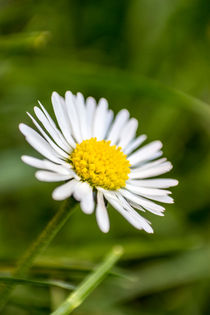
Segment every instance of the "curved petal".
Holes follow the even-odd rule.
[[[137,171],[131,171],[130,175],[129,173],[129,178],[132,179],[141,179],[155,176],[163,174],[170,171],[173,167],[171,163],[168,161],[167,161],[155,167],[147,169],[145,169]]]
[[[103,193],[99,191],[97,193],[97,199],[96,214],[96,218],[98,225],[102,232],[106,233],[109,231],[110,225],[107,209],[105,205],[104,200]]]
[[[89,138],[93,137],[93,124],[96,108],[96,102],[94,98],[92,97],[88,97],[86,101],[86,114],[87,120],[88,132],[87,139],[91,139]]]
[[[36,150],[42,155],[46,157],[48,159],[54,162],[59,164],[61,159],[55,151],[46,140],[42,137],[34,130],[28,126],[24,124],[21,123],[19,126],[20,131],[21,131],[26,138],[26,141]]]
[[[134,166],[138,164],[143,161],[150,160],[152,160],[156,158],[159,150],[162,148],[162,143],[159,141],[154,141],[150,143],[141,148],[129,156],[128,159],[132,166]]]
[[[165,203],[174,203],[173,198],[172,198],[167,195],[171,193],[172,192],[165,190],[150,188],[138,187],[130,185],[126,185],[126,189],[132,193],[139,195],[152,200],[159,201]]]
[[[126,185],[126,189],[129,190],[134,193],[137,194],[141,195],[141,194],[145,195],[164,196],[168,194],[171,194],[171,192],[167,190],[151,188],[147,188],[138,186],[131,185],[127,183]]]
[[[150,211],[151,210],[156,210],[160,212],[162,212],[166,209],[165,208],[157,204],[142,197],[136,195],[124,189],[120,189],[119,192],[121,192],[124,197],[129,200],[138,204],[146,209]]]
[[[163,188],[169,188],[178,185],[178,180],[172,179],[161,178],[159,179],[152,179],[134,180],[128,180],[127,182],[133,185],[137,186],[146,187]]]
[[[40,132],[42,135],[55,151],[59,154],[61,158],[67,159],[69,156],[69,154],[68,154],[64,151],[51,140],[51,139],[45,132],[38,123],[33,117],[30,113],[27,113],[28,115],[31,119],[34,124]]]
[[[48,182],[56,182],[68,180],[74,177],[73,176],[72,174],[61,174],[52,172],[44,171],[37,171],[35,174],[36,178],[41,181]]]
[[[69,143],[66,140],[61,132],[57,127],[55,123],[45,108],[41,103],[39,100],[38,102],[43,112],[51,125],[56,131],[59,135],[59,136],[64,144],[67,148],[70,147],[71,147]]]
[[[77,93],[77,96],[75,98],[75,108],[78,114],[79,123],[82,139],[83,140],[87,139],[88,130],[87,123],[86,109],[84,103],[84,98],[82,94],[81,93]]]
[[[129,112],[125,109],[122,109],[117,115],[110,129],[110,131],[107,137],[107,140],[110,140],[112,145],[116,144],[118,140],[121,133],[123,127],[127,120],[128,120],[129,116]]]
[[[117,201],[113,198],[109,197],[111,196],[107,194],[105,194],[105,197],[114,208],[131,224],[136,228],[140,230],[143,229],[147,232],[149,233],[153,233],[153,230],[149,224],[146,219],[145,219],[141,216],[133,209],[127,210],[121,205],[119,201]]]
[[[59,146],[68,153],[70,153],[72,149],[72,147],[68,144],[67,143],[61,133],[57,128],[57,127],[52,125],[52,124],[44,113],[39,107],[35,106],[34,109],[34,111],[37,117],[49,134],[52,138],[57,144]]]
[[[95,203],[94,203],[92,187],[91,189],[90,185],[86,182],[78,182],[78,183],[75,187],[73,195],[75,199],[81,202],[80,204],[81,206],[82,211],[87,214],[91,214],[94,210]]]
[[[122,201],[123,205],[126,209],[129,209],[131,207],[135,208],[141,211],[144,211],[145,212],[144,208],[135,202],[134,202],[130,200],[129,199],[129,203],[123,196],[122,197],[118,191],[118,198]],[[163,212],[164,210],[161,211],[156,209],[146,209],[149,211],[154,214],[158,215],[159,216],[164,216]],[[145,219],[149,224],[151,223]]]
[[[52,94],[52,101],[53,107],[57,121],[62,132],[65,138],[69,144],[73,147],[75,147],[76,144],[71,135],[71,127],[69,119],[67,114],[66,105],[64,100],[58,93],[54,92]]]
[[[123,150],[126,155],[128,155],[141,145],[147,138],[147,136],[146,135],[142,135],[138,137],[132,141],[126,146],[124,150]]]
[[[47,160],[42,160],[29,156],[25,156],[25,155],[21,157],[21,158],[23,162],[33,167],[41,169],[48,170],[59,173],[65,175],[71,174],[74,173],[70,165],[70,164],[65,163],[64,165],[60,164],[60,165],[54,163]]]
[[[173,198],[167,195],[163,196],[151,195],[144,195],[144,197],[148,198],[148,199],[164,203],[170,204],[174,203],[174,202]]]
[[[134,118],[131,118],[124,127],[120,136],[118,146],[122,148],[122,150],[124,150],[128,144],[132,141],[135,136],[138,125],[138,121]]]
[[[111,124],[114,116],[114,114],[112,110],[109,110],[107,114],[106,125],[104,130],[104,134],[103,138],[106,139],[107,134],[109,130]]]
[[[89,214],[93,213],[95,206],[95,204],[93,196],[93,192],[91,188],[90,188],[86,195],[82,200],[80,206],[81,204],[81,208],[84,213]]]
[[[72,195],[76,184],[78,183],[78,181],[74,179],[73,179],[68,182],[58,187],[53,191],[52,195],[53,199],[58,200],[62,200],[66,199]]]
[[[106,99],[103,98],[99,100],[99,103],[96,109],[93,124],[93,137],[96,137],[98,141],[99,141],[103,139],[105,135],[107,122],[108,108],[108,104]]]
[[[72,132],[74,137],[77,142],[78,143],[82,142],[82,136],[81,132],[79,119],[78,114],[76,108],[75,101],[76,103],[75,96],[69,91],[67,91],[65,95],[65,99],[66,103],[67,113],[71,124]]]
[[[141,171],[146,169],[150,169],[156,167],[161,164],[164,164],[162,163],[167,161],[167,159],[165,158],[160,158],[160,159],[150,162],[145,162],[138,167],[136,167],[132,168],[132,171],[135,172]]]

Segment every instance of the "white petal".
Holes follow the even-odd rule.
[[[128,210],[133,210],[132,205],[130,201],[128,202],[122,195],[119,191],[116,191],[115,194],[120,201],[123,207]],[[142,207],[139,206],[138,210],[139,209],[145,212],[145,211]],[[149,221],[145,219],[149,224],[151,223]]]
[[[93,137],[93,122],[95,114],[96,106],[96,102],[94,98],[92,97],[88,97],[86,101],[86,114],[87,120],[88,134],[87,139],[91,139],[89,138]]]
[[[128,182],[126,185],[126,189],[131,191],[132,192],[136,194],[143,195],[149,195],[164,196],[171,193],[170,191],[166,190],[157,189],[151,188],[147,188],[138,186],[130,185]]]
[[[123,150],[126,155],[128,155],[141,145],[146,139],[147,137],[146,135],[142,135],[138,137],[129,143],[124,149],[125,150]]]
[[[53,191],[52,195],[53,199],[58,200],[62,200],[66,199],[71,196],[74,190],[75,185],[77,184],[77,180],[73,179],[72,180],[58,187]]]
[[[164,164],[162,163],[167,161],[167,159],[166,158],[162,158],[157,160],[156,160],[152,162],[145,162],[138,167],[136,167],[132,168],[133,173],[134,172],[138,172],[146,169],[150,169],[156,167],[161,164]]]
[[[162,211],[154,209],[147,209],[148,211],[156,215],[160,216],[164,216],[164,210]],[[141,205],[140,207],[139,204],[134,203],[136,202],[131,202],[130,200],[130,204],[135,208],[142,211]]]
[[[112,206],[131,224],[136,228],[141,230],[142,229],[149,233],[153,233],[153,230],[146,220],[141,216],[133,209],[131,210],[127,210],[121,205],[119,201],[117,201],[113,198],[111,198],[109,194],[105,194],[106,199],[107,199]]]
[[[59,129],[57,127],[55,123],[45,108],[41,103],[39,100],[38,102],[43,112],[50,123],[51,125],[58,134],[64,144],[65,147],[68,148],[70,148],[68,147],[72,148],[71,147],[69,143],[66,140]],[[68,150],[67,148],[67,152],[68,152]]]
[[[152,179],[146,180],[148,179],[142,180],[128,180],[127,182],[131,184],[136,186],[147,187],[163,188],[167,188],[172,187],[178,185],[178,181],[174,179],[167,179],[161,178],[159,179]]]
[[[24,124],[21,123],[19,126],[20,131],[21,131],[26,138],[27,142],[36,150],[41,154],[50,160],[56,163],[60,163],[60,159],[58,155],[55,151],[49,144],[46,140],[45,140],[34,130],[28,126]]]
[[[150,211],[151,210],[156,210],[161,212],[165,210],[165,208],[157,204],[142,197],[136,195],[124,189],[120,189],[119,192],[121,192],[124,197],[129,200],[138,204],[146,209]]]
[[[23,162],[33,167],[43,169],[49,169],[47,168],[46,167],[45,162],[48,162],[47,160],[42,160],[29,156],[23,155],[21,158]],[[52,167],[54,167],[55,163],[49,162],[50,163],[52,164]]]
[[[55,144],[51,139],[45,132],[38,123],[33,117],[33,116],[28,113],[27,113],[28,115],[31,119],[34,124],[40,132],[42,135],[46,140],[58,154],[62,158],[67,159],[69,156],[69,154],[68,154]]]
[[[74,198],[79,201],[81,201],[81,203],[80,203],[82,211],[87,214],[91,214],[94,210],[95,203],[94,203],[92,187],[91,189],[90,185],[86,182],[80,182],[75,186],[74,193]]]
[[[39,100],[38,102],[42,110],[50,123],[56,130],[57,128],[57,127],[55,123],[45,108],[41,103]]]
[[[158,152],[162,147],[162,143],[159,141],[155,141],[148,144],[141,148],[140,149],[129,156],[128,159],[130,162],[133,167],[143,161],[155,159],[158,153]]]
[[[71,170],[71,165],[66,163],[67,164],[61,165],[63,164],[59,165],[54,163],[47,160],[42,160],[29,156],[25,156],[25,155],[21,157],[21,158],[23,162],[33,167],[41,169],[49,170],[65,175],[72,174],[73,172],[72,168]]]
[[[82,142],[82,136],[81,132],[80,123],[78,115],[76,108],[76,100],[74,95],[69,91],[67,91],[65,95],[66,106],[68,115],[71,125],[73,135],[77,142],[78,143]]]
[[[165,196],[149,195],[143,195],[149,199],[164,203],[166,203],[170,204],[174,203],[174,201],[172,197],[165,195]]]
[[[127,190],[133,193],[144,197],[152,200],[159,201],[165,203],[174,203],[173,198],[172,198],[167,195],[171,193],[172,192],[165,190],[157,189],[134,186],[127,184],[126,187]]]
[[[97,194],[97,199],[96,214],[96,218],[98,225],[102,232],[107,233],[109,230],[110,226],[109,219],[106,206],[105,207],[104,198],[102,192],[98,191]]]
[[[107,122],[108,106],[107,100],[103,98],[99,100],[99,103],[97,107],[96,108],[93,124],[93,137],[96,137],[98,141],[103,139],[105,135]]]
[[[86,109],[84,103],[84,98],[82,94],[81,93],[77,93],[77,96],[75,98],[76,105],[75,107],[78,114],[80,128],[81,134],[83,140],[87,139],[88,131],[87,124]]]
[[[129,112],[125,109],[124,109],[119,112],[118,113],[111,127],[110,131],[108,135],[107,140],[110,140],[112,145],[116,144],[118,140],[121,133],[121,131],[124,125],[128,119],[129,117]]]
[[[123,128],[122,133],[121,133],[118,145],[120,147],[124,150],[124,148],[132,141],[135,136],[138,125],[138,121],[134,118],[131,118]]]
[[[107,114],[106,124],[104,134],[104,140],[106,137],[108,132],[114,116],[114,114],[112,110],[109,110]]]
[[[89,214],[93,213],[95,205],[94,199],[93,196],[93,192],[91,188],[90,189],[89,191],[88,191],[86,195],[82,200],[80,204],[81,206],[82,211],[87,214]]]
[[[144,208],[137,204],[131,201],[129,201],[129,203],[132,207],[141,211],[146,212],[146,210]]]
[[[57,182],[67,180],[73,177],[73,176],[69,174],[63,175],[65,174],[61,174],[45,171],[37,171],[35,175],[38,180],[48,182]]]
[[[64,100],[58,93],[54,92],[52,94],[52,101],[53,107],[57,121],[62,132],[65,138],[69,144],[73,147],[77,146],[76,145],[71,135],[71,127],[69,119],[67,114],[66,105]]]
[[[129,173],[129,178],[134,179],[138,179],[151,177],[160,175],[170,171],[173,167],[171,163],[169,162],[165,162],[161,164],[160,165],[153,168],[145,169],[146,170],[135,171],[131,171],[130,175]]]
[[[39,107],[35,106],[34,109],[34,111],[37,117],[50,135],[57,144],[59,146],[68,153],[70,153],[72,149],[72,147],[68,144],[67,143],[61,133],[57,128],[57,127],[52,125],[50,121],[49,121],[47,117]]]
[[[145,213],[145,211],[141,206],[137,205],[136,204],[129,201],[129,202],[122,196],[120,192],[116,192],[116,194],[120,201],[122,202],[122,206],[126,209],[133,212],[134,211],[133,206],[139,210],[144,211]],[[142,219],[145,221],[149,224],[149,228],[151,228],[150,226],[151,222],[144,218]],[[162,211],[160,215],[158,211],[158,215],[159,215],[163,216]]]

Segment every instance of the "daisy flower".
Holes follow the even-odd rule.
[[[170,192],[167,188],[178,184],[177,180],[164,178],[154,179],[153,177],[166,173],[172,169],[172,164],[164,158],[160,158],[162,154],[162,143],[157,141],[141,146],[146,139],[146,135],[136,136],[138,121],[134,118],[130,118],[127,110],[123,109],[114,117],[113,111],[108,108],[107,99],[101,98],[97,104],[94,98],[89,97],[85,100],[81,93],[74,95],[68,90],[64,98],[55,92],[52,93],[52,103],[57,123],[55,123],[49,114],[39,101],[40,107],[35,106],[34,111],[36,119],[28,113],[38,132],[22,123],[18,126],[29,144],[45,158],[41,159],[29,156],[22,156],[22,160],[29,165],[39,169],[35,175],[38,180],[49,182],[65,182],[53,191],[52,196],[55,200],[62,200],[72,196],[79,201],[82,211],[87,214],[96,213],[96,218],[99,228],[104,232],[108,232],[110,227],[107,206],[108,202],[129,222],[137,229],[142,229],[149,233],[153,232],[150,222],[139,214],[147,210],[162,217],[165,207],[155,202],[168,203],[173,203],[173,199],[169,196]]]

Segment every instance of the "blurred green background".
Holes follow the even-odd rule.
[[[163,218],[145,213],[146,217],[152,221],[155,233],[151,235],[135,230],[115,211],[110,207],[111,231],[106,235],[102,234],[97,227],[94,215],[86,216],[78,209],[42,256],[37,259],[29,276],[34,279],[58,279],[77,285],[103,257],[114,244],[124,245],[125,253],[114,273],[108,277],[74,313],[96,315],[178,314],[197,315],[210,313],[210,246],[209,237],[210,215],[210,151],[209,147],[210,129],[210,91],[209,87],[210,67],[210,0],[170,0],[66,1],[0,0],[0,110],[1,118],[0,131],[1,135],[0,178],[0,275],[8,275],[12,270],[17,259],[43,228],[59,207],[59,203],[52,200],[51,193],[56,184],[40,183],[34,177],[34,169],[22,163],[19,157],[23,154],[35,154],[18,130],[19,122],[31,123],[25,112],[31,112],[39,99],[51,113],[50,97],[53,89],[62,94],[68,89],[74,92],[81,91],[85,96],[104,97],[108,99],[110,107],[116,112],[125,106],[139,121],[138,134],[147,133],[149,141],[159,139],[164,143],[164,153],[175,166],[169,176],[180,180],[179,186],[173,189],[175,205],[168,205]],[[64,299],[68,291],[54,287],[42,287],[31,285],[18,285],[4,313],[5,315],[47,314]]]

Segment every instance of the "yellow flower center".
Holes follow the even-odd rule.
[[[76,145],[76,147],[70,156],[70,160],[78,176],[80,176],[82,180],[90,183],[93,187],[100,186],[106,189],[111,190],[116,190],[125,186],[126,181],[130,172],[130,164],[125,155],[122,151],[120,147],[116,147],[116,145],[110,145],[110,141],[104,141],[106,140],[99,141],[95,138],[90,138],[92,139],[82,141],[81,143]]]

